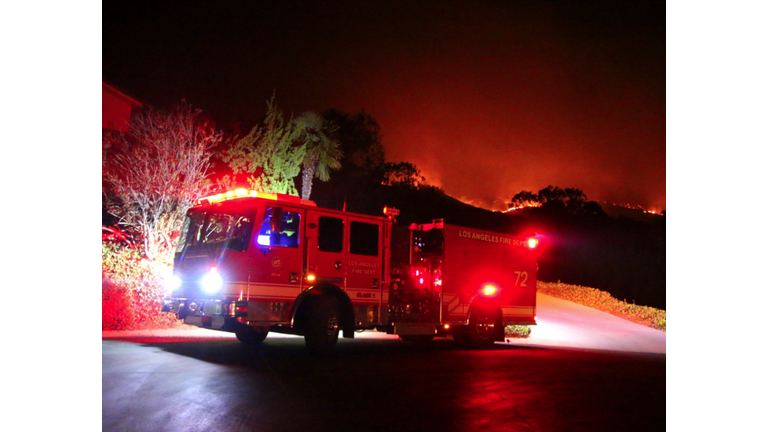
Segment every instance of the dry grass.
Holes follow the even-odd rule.
[[[593,288],[561,283],[551,283],[538,281],[537,286],[539,292],[586,306],[595,309],[603,311],[624,319],[653,328],[666,331],[666,311],[650,307],[631,304],[612,297],[609,293]]]

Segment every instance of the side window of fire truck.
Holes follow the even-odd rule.
[[[379,225],[352,221],[350,224],[350,237],[349,252],[353,254],[372,256],[378,256],[379,246]]]
[[[343,247],[344,233],[344,223],[342,219],[333,217],[320,216],[318,226],[318,250],[326,252],[333,252],[337,253],[342,251]]]
[[[257,242],[260,246],[297,248],[299,244],[300,226],[300,214],[296,212],[286,211],[278,212],[280,219],[278,222],[279,232],[279,236],[272,236],[271,228],[272,224],[273,210],[271,207],[266,209],[259,233],[257,238]]]

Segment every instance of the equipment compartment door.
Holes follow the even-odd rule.
[[[350,216],[347,230],[348,236],[348,247],[346,275],[346,283],[348,293],[354,302],[378,304],[381,299],[383,258],[382,247],[383,225],[381,221],[363,219]]]

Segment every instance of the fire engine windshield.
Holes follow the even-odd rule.
[[[176,253],[180,253],[186,249],[198,247],[206,247],[206,249],[218,249],[225,248],[238,251],[246,251],[254,222],[253,211],[226,211],[218,210],[203,210],[190,212],[185,219]]]

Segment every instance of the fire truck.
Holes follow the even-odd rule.
[[[443,220],[407,227],[394,225],[397,209],[385,208],[381,217],[320,208],[313,202],[293,196],[239,189],[201,199],[187,213],[176,250],[170,297],[164,300],[163,311],[172,312],[187,325],[234,333],[244,344],[260,344],[270,331],[303,336],[309,353],[327,354],[333,351],[339,335],[353,339],[356,331],[375,330],[397,335],[406,341],[428,341],[436,337],[453,337],[458,343],[478,348],[489,348],[497,341],[503,341],[505,325],[536,325],[536,282],[538,242],[535,236],[515,236],[446,224]]]

